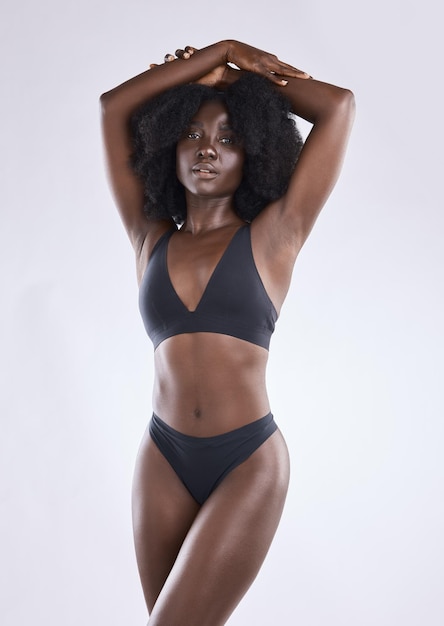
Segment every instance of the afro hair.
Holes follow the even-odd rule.
[[[198,83],[174,87],[141,106],[131,118],[131,129],[134,149],[131,159],[132,168],[144,183],[144,210],[148,217],[164,219],[172,218],[176,223],[182,223],[186,218],[186,205],[184,189],[176,174],[176,146],[197,111],[205,101],[217,99],[222,101],[227,108],[233,130],[243,145],[245,156],[243,179],[234,196],[235,210],[244,221],[251,222],[265,206],[285,193],[293,170],[304,142],[292,116],[290,104],[273,86],[269,80],[256,74],[248,73],[236,81],[224,93]]]

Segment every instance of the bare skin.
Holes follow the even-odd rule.
[[[147,434],[142,440],[135,471],[133,501],[134,534],[139,571],[152,626],[218,626],[224,624],[256,576],[271,543],[283,509],[289,478],[288,453],[282,436],[278,430],[224,480],[200,508]],[[265,52],[239,42],[223,41],[198,51],[191,47],[176,53],[180,58],[170,57],[170,62],[152,68],[102,96],[103,128],[110,183],[125,226],[135,250],[138,278],[142,277],[155,242],[172,226],[171,221],[149,220],[144,216],[142,187],[127,165],[131,144],[127,129],[129,116],[143,102],[176,85],[195,81],[222,89],[246,70],[266,75],[289,98],[294,112],[314,124],[284,196],[264,209],[251,225],[253,256],[268,295],[279,312],[288,290],[295,260],[339,174],[354,114],[354,101],[350,91],[310,79],[308,75]],[[198,333],[174,336],[161,343],[155,351],[154,411],[177,431],[196,436],[211,436],[232,430],[266,415],[270,410],[265,384],[267,350],[245,341],[220,334]],[[242,149],[232,140],[227,112],[219,102],[202,106],[177,148],[177,175],[186,189],[187,219],[184,227],[170,238],[167,259],[169,275],[178,296],[189,310],[195,309],[222,254],[242,222],[233,209],[233,194],[240,181],[243,159]],[[236,63],[240,71],[229,68],[228,62]]]

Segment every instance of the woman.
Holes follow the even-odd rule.
[[[256,576],[273,539],[283,508],[290,476],[286,444],[271,415],[264,381],[270,336],[289,287],[294,262],[338,176],[355,111],[352,92],[317,81],[271,54],[236,41],[223,41],[199,50],[188,48],[102,96],[103,126],[109,175],[116,202],[136,254],[141,313],[155,349],[154,414],[140,447],[134,478],[133,517],[137,562],[152,626],[216,626],[224,624]],[[289,110],[314,124],[303,148],[288,114]]]

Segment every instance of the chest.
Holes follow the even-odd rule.
[[[166,250],[166,272],[174,290],[180,300],[189,311],[194,311],[198,306],[225,254],[230,242],[226,240],[216,239],[196,242],[184,237],[171,237]]]
[[[145,326],[155,346],[165,339],[176,334],[202,332],[227,334],[267,348],[277,317],[277,313],[264,288],[253,260],[249,229],[239,229],[225,248],[217,246],[205,251],[203,247],[193,250],[169,248],[169,241],[165,239],[152,255],[140,287],[139,304]]]

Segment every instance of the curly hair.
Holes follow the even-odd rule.
[[[304,142],[292,116],[290,103],[272,86],[269,80],[256,74],[249,73],[241,77],[224,92],[200,84],[191,84],[175,87],[142,105],[132,116],[131,127],[134,149],[131,159],[133,169],[143,182],[145,195],[144,210],[148,217],[167,219],[172,218],[177,224],[185,221],[187,212],[184,189],[176,174],[176,145],[203,102],[216,99],[221,100],[227,108],[233,130],[242,143],[245,153],[243,179],[234,196],[234,204],[239,217],[250,223],[265,206],[285,193],[293,170]]]

